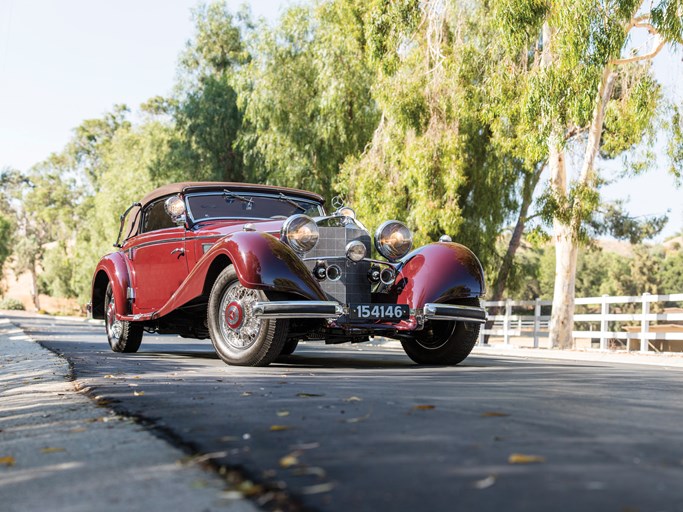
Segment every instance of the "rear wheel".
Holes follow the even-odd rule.
[[[113,352],[134,353],[139,349],[143,335],[143,325],[138,323],[118,320],[116,319],[117,307],[114,297],[112,284],[109,282],[105,295],[105,327],[109,344]]]
[[[418,364],[435,365],[454,365],[463,361],[471,352],[477,342],[481,325],[478,323],[432,320],[426,322],[425,327],[422,331],[417,331],[414,338],[400,341],[407,355]],[[478,298],[470,298],[451,303],[457,305],[476,306],[480,305]]]
[[[263,291],[245,288],[239,281],[233,266],[228,266],[221,273],[214,284],[209,298],[208,313],[208,321],[210,336],[215,349],[220,358],[228,364],[246,366],[267,366],[281,354],[286,341],[288,326],[287,320],[267,319],[259,319],[253,315],[252,310],[254,303],[268,300]]]

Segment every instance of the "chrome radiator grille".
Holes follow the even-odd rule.
[[[339,266],[341,270],[341,277],[337,282],[326,279],[320,282],[322,290],[330,297],[346,304],[353,303],[370,303],[371,284],[368,279],[370,264],[363,261],[355,263],[346,258],[345,251],[347,243],[353,240],[360,240],[366,246],[367,254],[370,255],[370,237],[367,232],[351,224],[344,227],[319,227],[320,238],[315,248],[306,255],[308,268],[312,270],[315,266],[318,259],[324,260],[328,266],[333,264]]]

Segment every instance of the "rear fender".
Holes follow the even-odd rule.
[[[125,314],[129,312],[127,297],[127,290],[130,285],[130,276],[128,267],[126,263],[125,256],[120,252],[116,252],[104,256],[97,265],[92,282],[92,293],[91,297],[92,309],[92,317],[98,319],[104,319],[105,315],[104,306],[104,302],[107,286],[110,282],[112,286],[114,299],[118,309],[120,304],[125,306],[123,310],[119,310],[119,314]]]
[[[485,293],[484,273],[481,265],[474,253],[464,246],[456,243],[433,243],[422,247],[410,253],[402,260],[397,269],[397,277],[391,292],[397,295],[397,304],[407,304],[412,308],[422,308],[425,303],[447,303],[465,298],[480,297]]]
[[[229,264],[234,265],[240,283],[247,288],[295,294],[310,300],[327,300],[326,296],[300,258],[287,246],[272,235],[261,232],[238,232],[221,239],[208,251],[202,257],[166,305],[153,316],[162,316],[203,294],[208,295],[217,276]]]

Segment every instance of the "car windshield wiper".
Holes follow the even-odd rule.
[[[250,205],[253,203],[252,197],[248,198],[248,199],[231,191],[227,190],[229,189],[224,189],[223,191],[223,195],[227,197],[233,198],[246,203]]]
[[[282,193],[280,193],[278,199],[280,201],[285,202],[295,207],[300,210],[305,212],[307,209],[303,207],[298,203],[288,198]]]
[[[140,202],[135,202],[127,209],[125,211],[120,217],[120,228],[118,234],[117,239],[113,247],[122,248],[121,240],[121,236],[124,226],[124,222],[128,214],[132,209],[136,207],[140,208],[142,206]],[[131,230],[132,230],[134,222],[131,222]],[[126,238],[127,239],[130,234],[130,230]]]

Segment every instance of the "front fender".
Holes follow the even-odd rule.
[[[468,248],[460,244],[440,242],[426,245],[408,254],[397,267],[397,276],[393,290],[397,295],[397,304],[407,304],[412,308],[422,308],[425,303],[446,303],[460,299],[482,296],[485,292],[484,272],[478,259]]]
[[[127,289],[130,284],[130,276],[128,267],[125,260],[125,256],[121,252],[117,252],[106,255],[102,258],[96,267],[93,278],[91,300],[93,318],[100,319],[104,319],[104,300],[107,286],[111,281],[114,299],[116,304],[127,305]]]
[[[310,300],[327,300],[326,296],[300,258],[287,246],[271,235],[263,232],[239,232],[227,236],[217,241],[211,249],[204,254],[167,304],[154,314],[154,317],[162,316],[203,294],[208,293],[218,274],[229,264],[234,265],[240,283],[247,288],[251,288],[297,294]]]
[[[292,249],[270,234],[259,232],[238,232],[220,242],[225,249],[235,267],[239,279],[244,287],[298,294],[311,300],[327,300],[326,296],[311,273]]]

